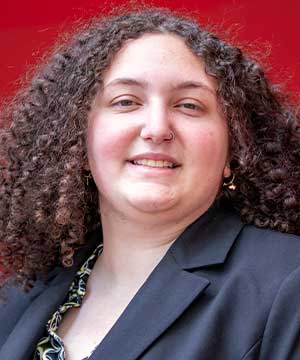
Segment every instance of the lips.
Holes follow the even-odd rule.
[[[167,168],[172,169],[177,167],[181,165],[179,163],[177,160],[170,156],[166,154],[158,153],[143,153],[145,154],[140,154],[132,157],[128,159],[128,161],[135,165],[140,166],[144,166],[160,168]]]
[[[173,163],[165,160],[155,160],[149,159],[151,160],[146,159],[143,159],[139,160],[135,160],[131,162],[135,165],[139,165],[152,167],[165,168],[174,168],[175,166]]]

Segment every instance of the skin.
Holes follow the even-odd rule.
[[[187,48],[182,39],[173,35],[159,34],[147,35],[129,42],[118,52],[103,78],[103,88],[95,98],[88,120],[87,143],[89,166],[99,191],[100,209],[103,233],[104,251],[97,261],[88,281],[87,294],[80,309],[72,309],[67,313],[59,330],[67,351],[68,360],[81,359],[104,337],[179,234],[193,221],[208,209],[216,197],[224,177],[231,176],[228,164],[228,132],[226,122],[219,109],[214,79],[205,74],[203,63]],[[155,158],[158,153],[160,160],[171,157],[178,166],[174,168],[160,168],[132,164],[130,160],[138,158]]]

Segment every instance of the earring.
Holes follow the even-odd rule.
[[[224,178],[223,185],[223,187],[228,189],[232,191],[235,191],[236,189],[236,185],[234,183],[235,178],[235,174],[233,173],[230,177],[226,178]]]
[[[89,174],[84,176],[85,178],[86,185],[89,186],[90,179],[92,179],[92,176],[91,171]]]

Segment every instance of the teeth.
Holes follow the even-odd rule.
[[[132,162],[136,165],[140,165],[152,167],[167,168],[173,168],[174,166],[175,165],[171,162],[163,160],[157,160],[159,161],[154,160],[142,159],[140,160],[135,160]]]

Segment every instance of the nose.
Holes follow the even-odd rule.
[[[156,144],[160,144],[164,142],[171,142],[174,138],[174,134],[168,112],[167,107],[159,102],[154,102],[148,106],[147,111],[145,115],[145,120],[142,127],[140,135],[144,140],[151,141]]]

